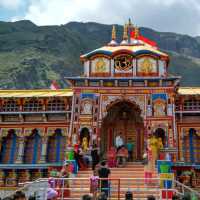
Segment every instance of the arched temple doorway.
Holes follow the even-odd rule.
[[[132,155],[134,160],[141,160],[144,146],[144,128],[143,119],[141,116],[141,111],[139,107],[139,106],[132,102],[126,101],[118,101],[113,103],[107,107],[107,114],[103,120],[102,122],[101,133],[101,151],[102,153],[106,153],[112,146],[115,146],[115,137],[121,133],[125,144],[130,141],[134,144],[133,155]]]

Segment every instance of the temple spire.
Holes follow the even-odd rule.
[[[116,30],[115,25],[113,25],[112,30],[111,40],[109,44],[108,42],[108,45],[113,46],[117,45],[116,38]]]
[[[128,43],[128,24],[125,24],[124,26],[123,35],[123,39],[121,43],[121,45],[127,45]]]
[[[126,23],[124,26],[123,39],[123,40],[127,40],[128,38],[128,25]]]
[[[115,41],[116,39],[116,30],[115,25],[113,25],[112,30],[112,40]]]

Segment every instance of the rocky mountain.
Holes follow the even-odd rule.
[[[64,76],[81,75],[83,68],[79,60],[80,55],[94,49],[102,46],[109,42],[110,40],[112,26],[90,22],[90,23],[71,22],[67,24],[59,26],[37,26],[29,21],[20,21],[16,22],[0,22],[0,89],[20,89],[43,88],[48,88],[52,80],[56,80],[60,83],[61,87],[67,87]],[[147,28],[140,28],[143,35],[157,42],[160,49],[170,54],[171,60],[169,70],[170,73],[176,75],[181,75],[182,77],[181,85],[186,86],[200,86],[200,81],[199,77],[200,71],[200,37],[194,37],[173,33],[166,33],[160,32]],[[122,26],[116,25],[118,40],[121,41],[122,31]]]

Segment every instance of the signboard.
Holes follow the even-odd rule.
[[[169,180],[173,180],[174,178],[174,174],[172,173],[161,173],[160,175],[160,179]]]
[[[171,173],[171,170],[172,162],[168,160],[159,160],[157,161],[158,173]]]

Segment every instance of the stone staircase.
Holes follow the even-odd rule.
[[[159,181],[157,180],[151,180],[151,183],[147,184],[145,184],[144,179],[144,166],[140,163],[127,163],[126,167],[122,168],[111,168],[111,179],[111,192],[110,199],[114,200],[118,200],[119,180],[120,177],[120,199],[124,199],[126,191],[132,191],[134,200],[144,200],[149,195],[154,195],[158,200],[159,198],[160,193],[159,186]],[[90,192],[90,181],[89,179],[93,173],[91,169],[89,169],[85,171],[79,171],[78,176],[77,174],[77,179],[70,182],[70,187],[71,189],[70,194],[70,198],[68,199],[72,200],[74,199],[80,200],[83,195],[85,194],[89,194]],[[155,170],[152,178],[157,178],[157,173]]]

